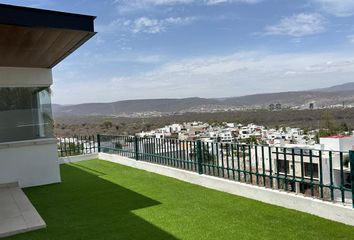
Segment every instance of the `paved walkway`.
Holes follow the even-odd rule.
[[[18,186],[14,185],[10,186],[0,186],[0,238],[3,237],[25,232],[38,229],[45,228],[46,224],[28,199],[22,190]]]

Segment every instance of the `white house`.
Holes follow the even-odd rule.
[[[220,141],[223,143],[230,143],[234,140],[233,139],[231,131],[225,130],[223,132],[222,130],[219,134]]]
[[[321,137],[320,140],[320,144],[324,145],[325,147],[325,149],[335,151],[345,151],[354,150],[354,135],[352,136],[341,136]]]
[[[53,136],[53,121],[51,111],[51,92],[50,87],[53,83],[52,74],[52,68],[73,52],[94,35],[94,21],[95,17],[91,16],[36,9],[0,4],[0,144],[0,184],[17,183],[22,187],[33,186],[60,182],[60,175],[58,163],[57,143]]]

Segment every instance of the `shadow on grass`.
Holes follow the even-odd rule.
[[[175,237],[133,214],[132,210],[155,206],[161,203],[154,200],[110,182],[104,180],[98,176],[98,172],[89,172],[78,167],[67,165],[62,165],[61,170],[63,181],[61,184],[57,184],[33,188],[25,189],[27,195],[40,214],[47,224],[47,228],[45,229],[19,235],[7,239],[36,239],[64,240],[68,239],[72,240],[79,239],[105,239],[109,240],[116,239],[176,239]]]

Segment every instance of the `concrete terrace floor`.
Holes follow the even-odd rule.
[[[17,185],[11,184],[13,185],[3,186],[5,185],[0,186],[0,237],[8,236],[20,233],[34,230],[44,228],[46,227],[45,223],[28,199],[21,189]]]
[[[198,239],[309,239],[353,239],[354,233],[354,227],[330,221],[314,216],[217,191],[186,183],[178,180],[100,160],[90,160],[74,164],[62,165],[61,170],[63,183],[26,189],[25,192],[47,224],[47,228],[11,237],[6,239],[40,240],[48,239],[52,240],[101,239]]]

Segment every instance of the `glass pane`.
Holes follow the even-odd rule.
[[[0,142],[5,142],[26,140],[53,137],[53,124],[50,99],[50,90],[47,88],[0,88]]]

